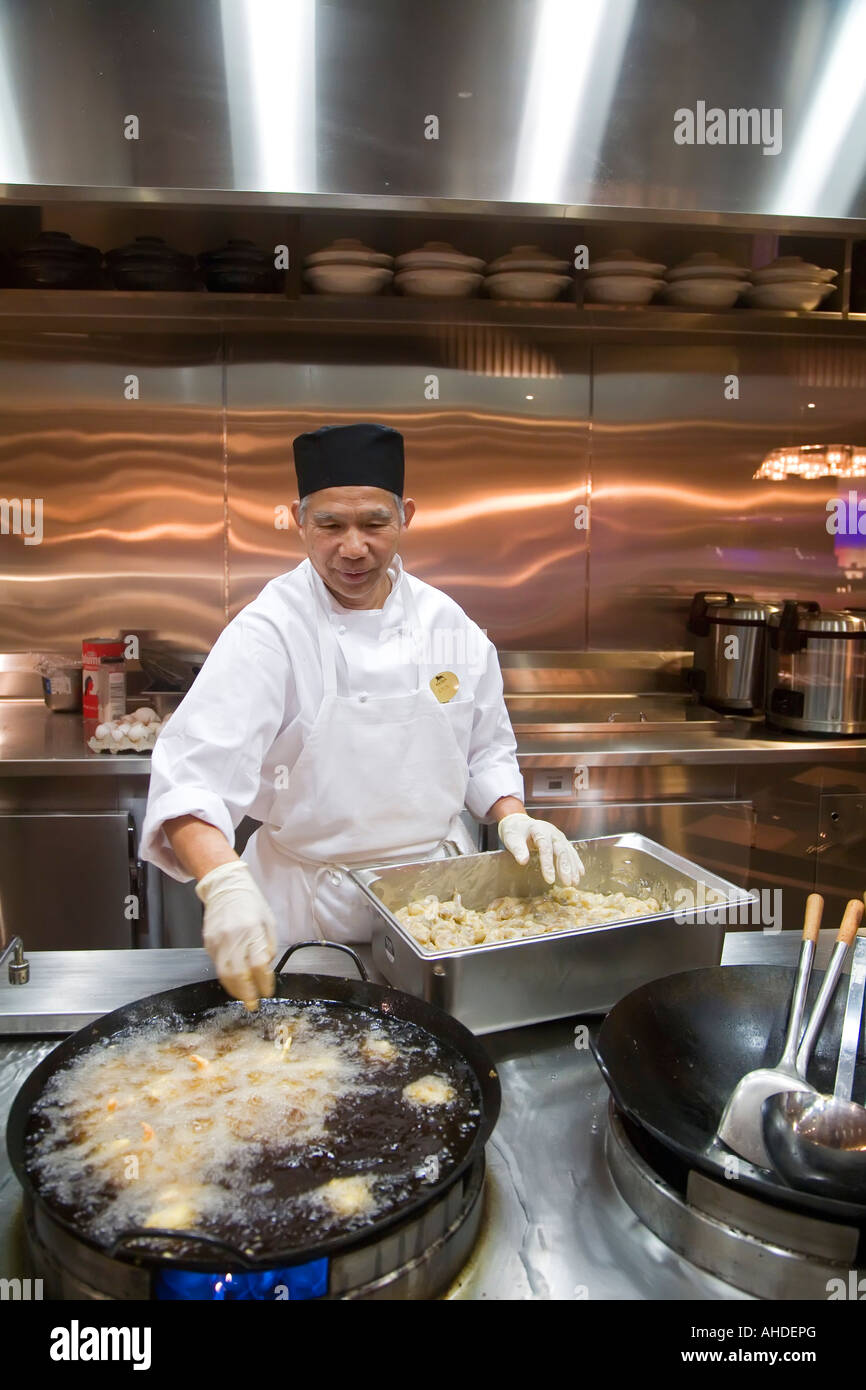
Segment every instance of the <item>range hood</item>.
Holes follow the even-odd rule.
[[[429,0],[145,0],[0,0],[0,197],[8,201],[87,199],[401,209],[570,217],[631,217],[822,228],[866,217],[866,6],[862,0],[730,0],[723,6],[690,0]]]

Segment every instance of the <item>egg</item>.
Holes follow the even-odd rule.
[[[98,740],[106,738],[110,732],[110,726],[106,723],[99,723],[95,730],[94,737]]]
[[[156,711],[150,707],[140,707],[133,712],[133,718],[142,724],[147,725],[153,722],[159,722],[159,717]]]

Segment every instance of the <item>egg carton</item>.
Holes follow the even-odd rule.
[[[131,714],[98,724],[93,734],[88,740],[88,747],[95,752],[108,752],[114,754],[127,751],[140,753],[152,750],[159,733],[170,716],[161,719],[157,712],[149,707],[140,707]]]

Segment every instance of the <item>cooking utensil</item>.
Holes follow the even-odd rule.
[[[373,925],[372,947],[374,963],[391,983],[439,1004],[479,1034],[579,1013],[602,1013],[636,986],[670,971],[673,962],[692,967],[718,963],[721,953],[726,905],[736,914],[741,904],[751,909],[753,899],[742,889],[637,833],[580,840],[577,847],[586,869],[580,888],[594,892],[622,891],[637,898],[651,894],[665,905],[663,913],[536,937],[446,951],[425,952],[394,915],[395,911],[431,893],[446,901],[458,893],[466,907],[487,907],[496,897],[529,897],[547,890],[536,858],[521,867],[507,850],[462,855],[457,858],[355,869],[351,874],[380,914]],[[722,910],[718,918],[701,920],[700,906],[717,893]]]
[[[551,301],[557,298],[562,290],[571,283],[571,276],[533,270],[521,271],[506,270],[488,274],[484,279],[483,287],[488,295],[496,299],[542,301]]]
[[[671,282],[703,278],[716,279],[730,279],[736,281],[748,281],[749,270],[714,252],[701,252],[694,254],[687,259],[669,268],[665,273],[665,279]]]
[[[184,1269],[227,1268],[266,1268],[329,1256],[357,1242],[371,1240],[422,1211],[461,1179],[481,1156],[498,1117],[501,1098],[499,1079],[482,1044],[456,1020],[424,1000],[369,982],[361,960],[348,946],[317,941],[296,944],[285,951],[276,968],[275,998],[299,1003],[342,1004],[418,1025],[441,1044],[452,1049],[468,1067],[479,1096],[477,1127],[460,1160],[435,1182],[426,1182],[422,1191],[356,1230],[290,1250],[264,1238],[257,1253],[227,1247],[218,1237],[191,1232],[133,1228],[115,1237],[108,1252],[115,1257],[161,1263],[151,1244],[157,1240],[169,1257],[193,1243],[201,1254],[183,1254]],[[28,1164],[26,1138],[34,1107],[52,1076],[100,1040],[108,1041],[132,1029],[166,1019],[173,1030],[198,1023],[209,1010],[228,1002],[224,989],[215,979],[156,994],[117,1009],[63,1041],[30,1073],[13,1102],[7,1127],[7,1146],[11,1164],[30,1204],[34,1205],[42,1238],[50,1231],[101,1253],[107,1249],[83,1230],[41,1189]],[[338,950],[353,958],[361,979],[281,972],[291,954],[308,946]],[[142,1241],[152,1242],[143,1252]]]
[[[307,256],[304,263],[306,267],[355,264],[386,268],[393,268],[395,258],[390,254],[378,252],[364,245],[360,240],[353,238],[336,239],[328,246]]]
[[[631,250],[623,248],[606,254],[598,259],[592,257],[586,275],[588,279],[599,276],[609,276],[620,277],[624,275],[634,275],[655,280],[665,272],[664,264],[643,259]]]
[[[776,1060],[783,1048],[796,972],[792,966],[750,965],[692,969],[648,982],[617,1002],[589,1042],[618,1109],[666,1162],[666,1179],[685,1197],[689,1173],[697,1169],[725,1189],[733,1188],[790,1210],[866,1228],[866,1205],[792,1189],[774,1170],[758,1168],[742,1158],[732,1170],[730,1151],[715,1138],[718,1122],[730,1095],[743,1074]],[[835,991],[810,1061],[809,1082],[825,1093],[833,1089],[844,1005],[843,990]],[[855,1094],[866,1094],[866,1058],[859,1056],[855,1073]],[[806,1001],[807,1012],[817,996],[823,972],[814,967]]]
[[[778,282],[805,281],[812,282],[817,281],[827,283],[836,278],[838,273],[835,269],[823,268],[805,261],[799,256],[780,257],[765,266],[749,271],[752,282],[756,285]]]
[[[303,273],[303,277],[316,293],[354,295],[378,294],[393,280],[393,272],[389,269],[372,265],[349,263],[330,263],[308,267]]]
[[[866,622],[863,617],[843,611],[822,610],[818,602],[786,600],[781,609],[768,617],[766,715],[768,723],[792,730],[841,734],[861,734],[866,732]]]
[[[776,1068],[757,1068],[741,1078],[728,1101],[718,1127],[718,1138],[736,1153],[761,1166],[769,1166],[770,1160],[763,1141],[761,1108],[765,1099],[774,1093],[791,1089],[790,1082],[805,1085],[805,1081],[798,1069],[798,1046],[807,990],[823,911],[823,897],[812,893],[807,899],[800,952],[784,1048]]]
[[[102,283],[102,252],[96,248],[76,242],[68,233],[47,230],[42,232],[22,251],[15,255],[16,278],[19,285],[25,288],[81,289],[100,288]]]
[[[168,245],[163,238],[156,236],[138,236],[131,242],[106,253],[105,262],[114,287],[118,289],[136,291],[186,291],[197,289],[194,258]]]
[[[265,252],[249,239],[228,239],[224,246],[200,253],[197,258],[198,267],[207,289],[212,292],[245,293],[277,293],[283,288],[284,273],[275,269],[273,255]]]
[[[866,1203],[866,1108],[851,1101],[866,983],[866,937],[860,936],[855,943],[833,1096],[800,1090],[774,1095],[763,1106],[763,1130],[766,1146],[779,1173],[793,1187]]]
[[[513,246],[509,252],[488,263],[486,267],[486,275],[491,276],[502,273],[530,271],[558,275],[565,273],[570,269],[570,263],[541,250],[537,245],[523,245]]]
[[[662,292],[661,297],[665,303],[677,306],[716,308],[731,308],[750,283],[745,280],[740,280],[724,277],[716,279],[707,277],[697,277],[692,279],[681,279],[670,281]]]
[[[475,293],[482,282],[483,276],[478,273],[443,267],[416,267],[399,271],[394,278],[394,288],[400,293],[410,297],[466,298]]]
[[[790,280],[757,284],[753,284],[744,292],[744,300],[749,307],[771,309],[812,311],[837,288],[834,285],[823,281]]]
[[[798,1072],[805,1077],[810,1057],[819,1034],[831,999],[836,989],[846,957],[860,927],[864,911],[864,903],[859,899],[853,899],[847,904],[837,936],[833,952],[799,1047],[796,1062]]]
[[[654,277],[623,273],[619,274],[588,276],[584,285],[583,298],[586,303],[634,304],[647,304],[665,282]]]
[[[737,598],[729,592],[698,591],[692,599],[687,625],[694,657],[692,668],[685,673],[688,683],[708,705],[725,710],[749,713],[763,709],[764,697],[768,617],[777,610],[776,606],[749,598]],[[730,660],[730,637],[736,637],[737,660]]]
[[[484,259],[467,255],[456,250],[451,244],[437,241],[428,241],[423,246],[397,256],[394,263],[395,271],[422,270],[434,268],[441,268],[477,274],[484,273]]]

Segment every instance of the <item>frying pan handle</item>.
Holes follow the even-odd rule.
[[[295,951],[311,947],[320,948],[325,947],[343,952],[350,956],[357,968],[360,978],[364,981],[368,981],[369,977],[361,959],[351,948],[344,944],[335,942],[318,940],[309,941],[296,943],[288,947],[275,968],[275,974],[280,974],[289,958]]]
[[[204,1244],[249,1269],[257,1267],[242,1252],[230,1244],[212,1235],[183,1229],[130,1227],[119,1234],[108,1251],[109,1256],[113,1258],[120,1252],[126,1251],[128,1247],[135,1242],[144,1239],[183,1241]]]

